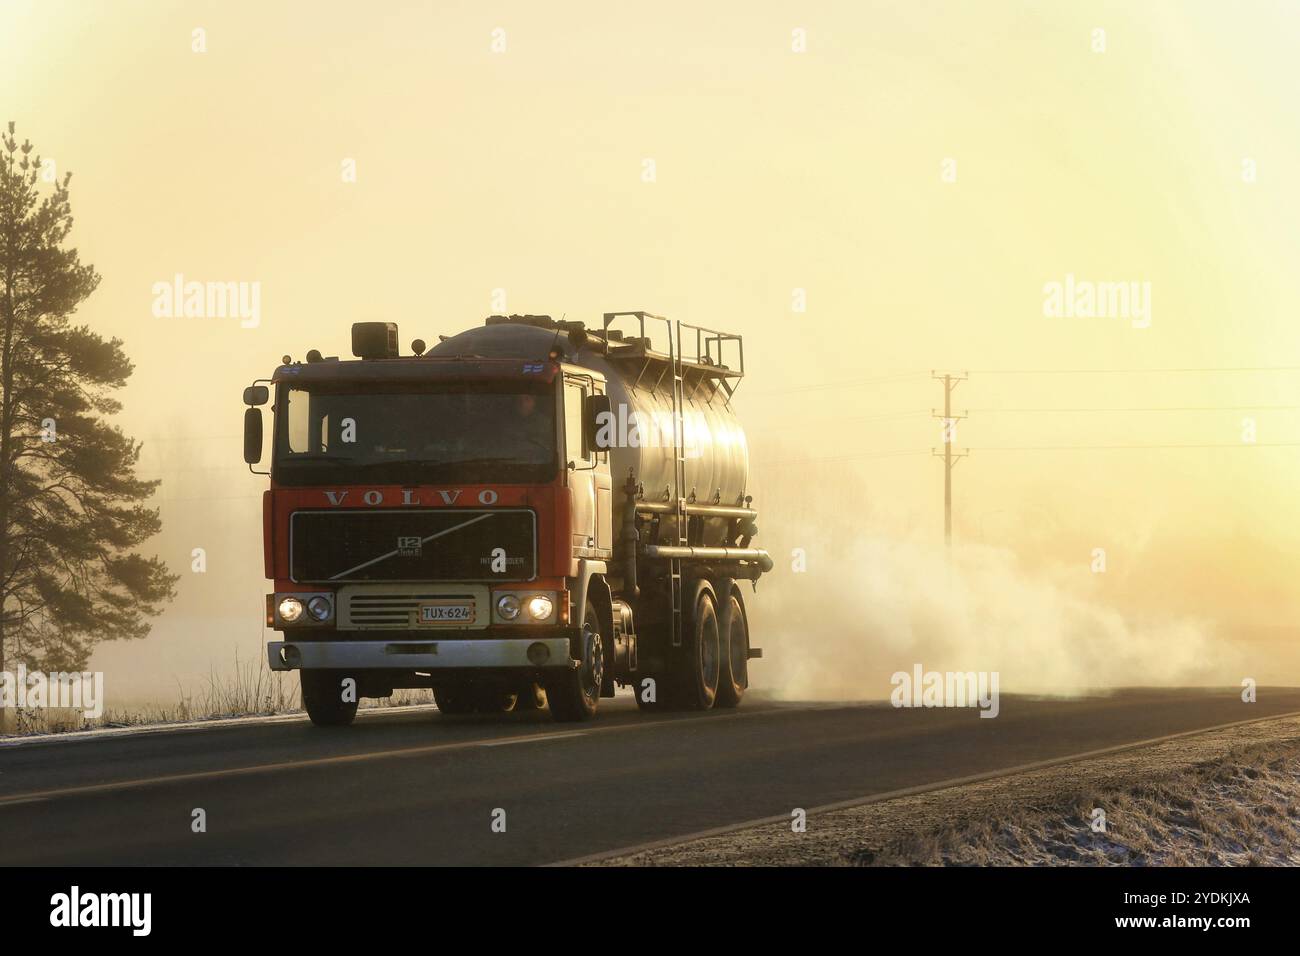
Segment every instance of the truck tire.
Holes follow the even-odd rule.
[[[693,710],[708,710],[714,705],[718,691],[721,663],[719,620],[712,591],[707,586],[701,586],[697,592],[693,610],[688,619],[683,622],[683,639],[681,647],[676,649],[673,662],[674,704],[682,709]]]
[[[302,702],[313,724],[317,726],[347,726],[354,721],[358,706],[357,700],[348,703],[343,700],[342,682],[348,676],[340,671],[326,670],[301,670],[300,677]]]
[[[715,707],[734,708],[738,706],[748,685],[747,667],[749,647],[747,619],[739,596],[733,589],[725,602],[720,623],[720,652],[721,670]]]
[[[591,719],[596,714],[603,680],[604,656],[603,640],[599,630],[599,619],[594,606],[587,602],[580,644],[582,657],[579,666],[547,680],[545,686],[546,695],[553,719],[559,722],[577,722]]]

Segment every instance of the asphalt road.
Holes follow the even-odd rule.
[[[494,717],[445,717],[432,710],[364,714],[352,728],[322,731],[301,720],[249,721],[226,726],[0,745],[0,865],[209,865],[326,864],[517,865],[559,862],[806,809],[1255,718],[1300,712],[1300,689],[1264,689],[1255,704],[1241,703],[1238,690],[1135,690],[1075,700],[1003,697],[997,719],[980,719],[976,710],[895,709],[885,704],[777,704],[748,699],[738,711],[649,717],[639,714],[630,698],[602,702],[602,715],[592,724],[558,725],[545,712]],[[195,809],[206,814],[206,833],[192,831]]]

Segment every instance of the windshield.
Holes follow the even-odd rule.
[[[406,484],[448,481],[530,483],[549,481],[557,470],[555,400],[548,385],[529,390],[516,384],[478,383],[410,389],[386,386],[387,391],[360,393],[338,383],[305,386],[280,384],[277,395],[274,476],[276,481],[290,486],[356,482]]]

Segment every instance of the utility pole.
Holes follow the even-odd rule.
[[[952,471],[958,461],[967,456],[969,451],[953,455],[953,446],[956,436],[956,422],[967,417],[967,415],[954,416],[951,409],[951,396],[957,385],[968,378],[968,374],[955,375],[948,373],[941,375],[932,371],[932,378],[942,382],[944,387],[944,406],[943,415],[939,416],[932,408],[932,417],[941,417],[943,421],[942,433],[944,448],[941,456],[944,460],[945,471],[944,494],[944,525],[946,546],[951,548],[952,528]],[[939,456],[938,452],[932,449],[932,455]]]

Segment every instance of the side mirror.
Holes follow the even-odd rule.
[[[269,399],[269,390],[267,386],[263,385],[253,385],[246,387],[243,391],[243,403],[250,407],[265,405]]]
[[[262,459],[263,431],[262,415],[258,408],[252,407],[245,410],[244,423],[244,458],[246,463],[250,465],[258,463]]]
[[[594,452],[607,451],[613,446],[612,436],[612,428],[606,432],[606,442],[600,443],[596,440],[604,424],[613,424],[610,396],[597,394],[586,397],[584,407],[584,438],[587,449]]]

